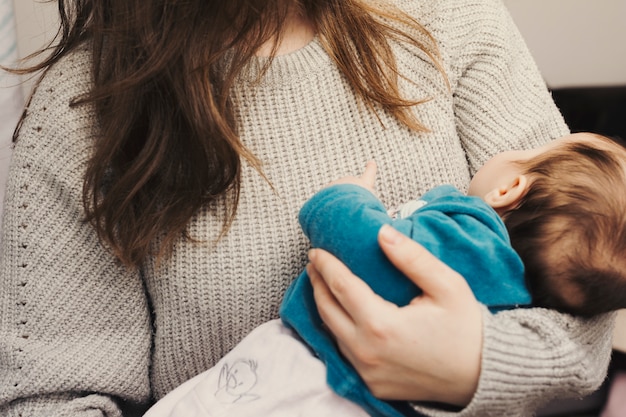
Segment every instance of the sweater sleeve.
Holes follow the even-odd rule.
[[[459,412],[447,411],[433,407],[415,406],[416,410],[432,417],[484,417],[515,416],[524,417],[534,415],[541,406],[554,399],[579,398],[595,391],[604,380],[611,355],[611,338],[615,317],[615,312],[589,319],[583,319],[540,308],[511,310],[492,315],[484,308],[483,315],[484,339],[481,374],[477,390],[469,405]]]
[[[140,274],[123,268],[99,241],[94,229],[85,219],[82,203],[82,180],[94,135],[94,116],[88,104],[70,108],[70,101],[88,88],[89,76],[88,54],[84,52],[67,57],[49,70],[29,105],[14,151],[8,182],[0,265],[0,415],[9,417],[122,416],[124,409],[147,403],[150,397],[149,368],[151,341],[151,325],[148,304]]]
[[[448,21],[455,32],[442,35],[448,46],[456,45],[457,51],[450,54],[451,74],[458,131],[463,141],[472,173],[493,154],[508,149],[519,149],[532,147],[567,133],[567,128],[553,102],[521,37],[500,0],[469,1],[474,7],[455,7],[452,2],[445,2],[455,16]],[[586,320],[539,308],[513,310],[492,315],[485,309],[483,314],[484,330],[481,374],[477,391],[471,403],[458,413],[427,407],[417,407],[428,416],[532,416],[537,408],[555,398],[580,397],[593,392],[604,380],[610,357],[614,314],[609,314]]]
[[[466,152],[472,176],[491,156],[506,150],[533,148],[568,133],[568,129],[548,90],[532,57],[522,37],[501,0],[473,0],[465,7],[448,6],[454,9],[447,12],[452,30],[444,35],[452,47],[448,49],[449,74],[453,91],[454,109],[458,133]]]

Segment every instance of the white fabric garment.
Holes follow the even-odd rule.
[[[1,71],[0,76],[0,223],[2,218],[5,189],[11,153],[11,141],[14,129],[22,111],[24,100],[19,78],[14,75]],[[15,27],[15,18],[13,8],[13,0],[0,0],[0,64],[6,66],[14,65],[18,57],[17,50],[17,43]]]
[[[295,335],[278,320],[274,320],[260,326],[252,332],[214,367],[185,382],[154,405],[143,417],[215,417],[219,416],[238,417],[262,416],[269,417],[338,417],[367,417],[367,413],[355,404],[337,395],[327,386],[325,367]]]

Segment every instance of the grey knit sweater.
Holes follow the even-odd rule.
[[[471,174],[492,155],[505,149],[534,147],[568,131],[553,103],[537,70],[500,0],[405,0],[400,3],[437,37],[452,90],[420,51],[405,45],[393,45],[402,73],[417,83],[402,82],[403,93],[410,98],[434,98],[415,109],[419,119],[431,129],[431,133],[415,134],[381,111],[378,118],[358,103],[352,91],[317,40],[298,51],[277,58],[260,83],[253,83],[255,65],[232,93],[242,140],[259,158],[274,189],[252,168],[244,167],[240,203],[234,223],[225,238],[213,245],[222,223],[207,210],[198,212],[188,230],[206,243],[178,242],[170,259],[159,267],[150,262],[138,274],[125,271],[98,240],[92,227],[82,221],[81,189],[87,159],[98,132],[92,106],[68,107],[71,100],[90,89],[90,52],[79,49],[49,70],[30,103],[14,153],[8,186],[3,233],[3,257],[0,264],[0,416],[119,416],[127,404],[147,404],[213,364],[253,328],[275,317],[285,288],[304,266],[307,243],[297,224],[297,212],[302,203],[323,185],[338,177],[360,173],[366,161],[376,159],[379,169],[377,189],[385,205],[392,207],[436,185],[447,183],[466,190]],[[554,396],[583,395],[601,383],[609,360],[613,315],[586,321],[536,308],[490,315],[485,309],[481,379],[474,400],[460,413],[421,407],[432,416],[528,416],[536,406]]]

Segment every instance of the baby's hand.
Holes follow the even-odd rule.
[[[360,186],[365,188],[374,194],[375,181],[377,168],[375,161],[369,161],[366,165],[365,170],[361,176],[357,177],[353,176],[349,176],[341,178],[330,183],[329,186],[333,185],[342,184],[351,184]]]

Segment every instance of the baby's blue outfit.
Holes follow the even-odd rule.
[[[415,206],[417,210],[405,218],[393,219],[379,200],[365,188],[348,184],[341,184],[324,189],[312,197],[300,211],[299,221],[312,246],[330,252],[347,265],[353,273],[363,279],[380,297],[403,307],[421,293],[420,289],[391,264],[379,247],[377,236],[382,225],[388,224],[418,242],[465,278],[478,300],[494,312],[510,308],[530,305],[531,298],[525,285],[523,262],[511,246],[506,228],[498,214],[480,198],[465,195],[450,185],[439,186],[424,194]],[[407,402],[379,400],[373,396],[350,363],[340,354],[333,340],[324,327],[313,298],[313,289],[305,271],[288,288],[280,310],[280,316],[287,326],[294,329],[327,366],[327,383],[339,395],[359,404],[372,416],[420,416]]]

